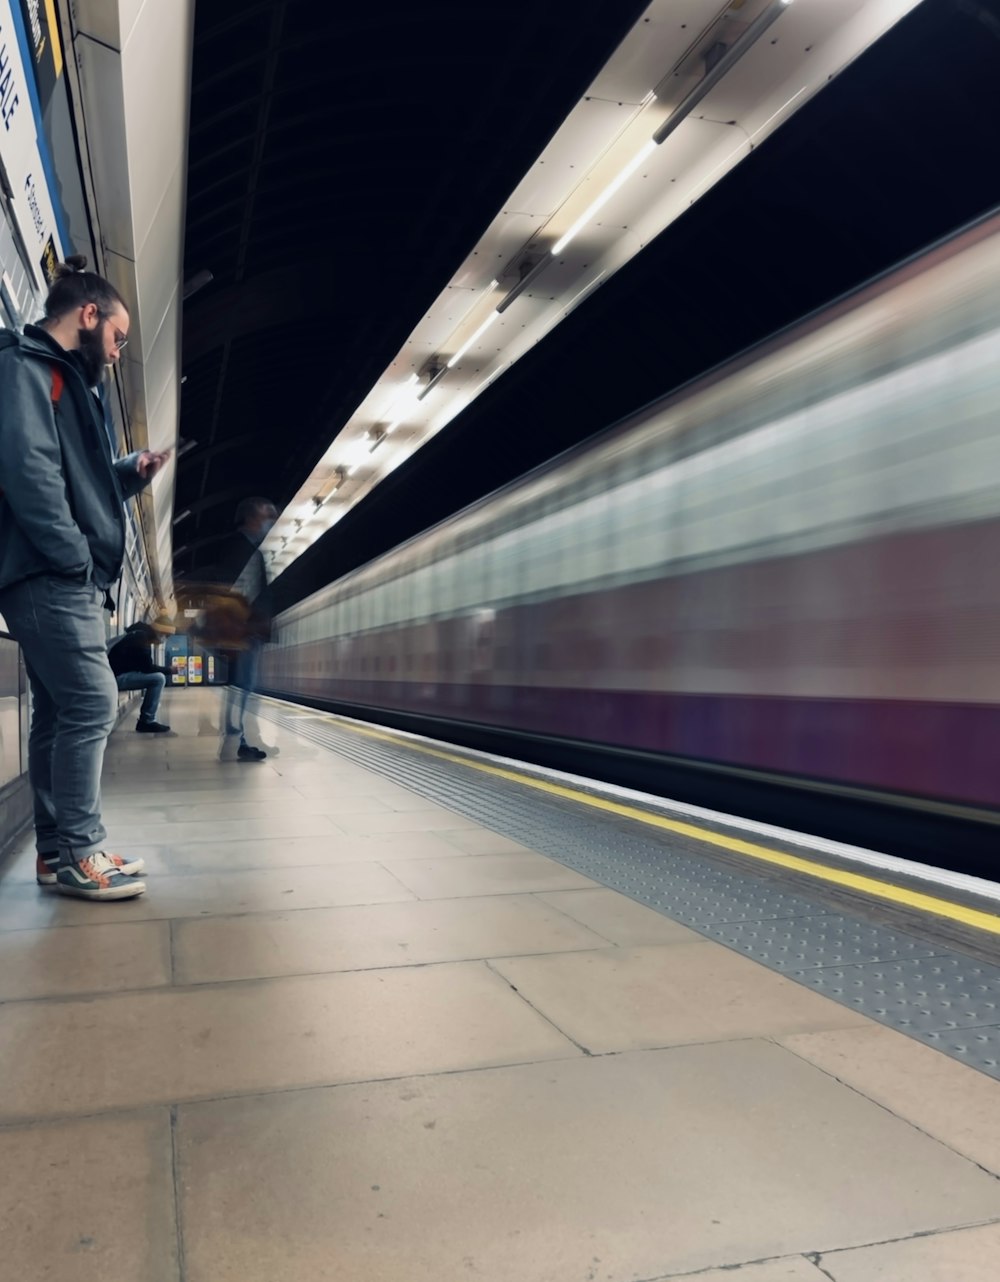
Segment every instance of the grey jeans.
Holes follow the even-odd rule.
[[[251,641],[245,650],[236,652],[233,658],[225,706],[225,727],[228,732],[238,732],[243,741],[245,730],[245,714],[249,697],[256,692],[257,677],[261,647],[259,642]]]
[[[140,722],[149,723],[155,721],[166,679],[163,673],[155,672],[148,673],[130,672],[121,674],[116,677],[116,686],[119,691],[128,692],[143,690],[144,694],[139,716]]]
[[[34,796],[36,847],[41,854],[60,853],[62,863],[79,860],[102,848],[106,835],[100,813],[100,781],[105,746],[117,715],[117,688],[107,657],[103,608],[104,593],[93,585],[55,576],[39,576],[0,590],[0,612],[23,653],[32,695],[32,715],[29,742],[29,776]]]

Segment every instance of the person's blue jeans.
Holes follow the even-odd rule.
[[[103,848],[106,832],[101,819],[100,781],[105,746],[117,715],[117,687],[107,659],[103,606],[104,592],[91,584],[45,574],[0,590],[0,609],[11,635],[21,645],[32,696],[32,713],[29,740],[29,777],[34,797],[34,815],[37,851],[48,856],[59,850],[61,863],[77,862]]]
[[[251,641],[247,649],[235,652],[232,659],[230,675],[230,684],[227,690],[225,713],[225,728],[227,733],[239,733],[242,742],[245,734],[245,715],[247,703],[251,694],[255,693],[261,645]]]
[[[116,678],[118,691],[130,691],[145,690],[138,720],[142,723],[148,723],[156,720],[160,700],[165,684],[165,676],[160,672],[147,673],[132,672],[120,674]]]

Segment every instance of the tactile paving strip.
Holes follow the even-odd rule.
[[[553,859],[826,996],[917,1039],[1000,1080],[1000,970],[894,930],[830,911],[829,907],[782,889],[780,879],[741,872],[684,848],[680,841],[663,832],[643,834],[635,824],[584,810],[578,805],[450,761],[444,762],[402,742],[379,739],[339,726],[338,720],[260,700],[257,713],[488,828]]]

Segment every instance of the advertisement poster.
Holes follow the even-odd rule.
[[[39,292],[48,292],[53,265],[65,256],[66,248],[62,211],[56,207],[52,193],[58,190],[43,128],[41,103],[35,78],[35,66],[38,44],[29,42],[21,0],[0,0],[0,156],[6,193],[32,278]],[[46,35],[41,50],[42,66],[48,56],[54,73],[57,64],[51,58],[54,48]],[[51,7],[43,2],[37,7],[41,15]],[[57,65],[61,71],[61,51]],[[37,26],[41,38],[41,20]]]
[[[202,683],[202,673],[203,661],[201,655],[191,655],[188,660],[188,684],[193,685]]]

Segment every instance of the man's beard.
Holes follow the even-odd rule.
[[[104,351],[101,329],[99,328],[93,330],[83,329],[78,330],[79,338],[78,357],[88,385],[97,386],[102,378],[104,368],[107,362]]]

